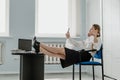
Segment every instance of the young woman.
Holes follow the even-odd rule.
[[[95,53],[96,52],[88,52],[84,50],[89,50],[94,49],[99,50],[101,46],[100,31],[100,26],[97,24],[93,24],[91,28],[88,33],[88,38],[86,40],[80,41],[73,40],[70,36],[69,30],[66,34],[66,37],[69,41],[70,42],[75,46],[76,46],[82,51],[78,51],[71,49],[65,48],[67,47],[61,48],[51,47],[47,46],[43,43],[38,42],[36,39],[37,38],[34,38],[34,42],[33,46],[36,52],[36,53],[40,52],[47,55],[54,57],[56,57],[60,58],[61,64],[62,67],[64,68],[76,63],[80,61],[89,61],[91,58]]]

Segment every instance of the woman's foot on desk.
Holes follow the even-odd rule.
[[[40,48],[39,45],[40,47],[40,42],[37,41],[35,36],[33,39],[33,48],[34,48],[36,53],[39,53],[40,49]]]

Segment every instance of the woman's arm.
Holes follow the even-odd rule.
[[[73,39],[70,37],[70,33],[68,32],[67,31],[66,36],[67,40],[75,47],[77,47],[82,48],[83,46],[83,41],[77,41]]]
[[[99,50],[102,44],[101,38],[98,38],[98,42],[93,44],[93,48]]]
[[[74,46],[79,48],[83,48],[83,41],[77,41],[71,38],[69,38],[68,41]]]

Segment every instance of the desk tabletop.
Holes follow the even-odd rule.
[[[12,55],[43,55],[45,54],[39,53],[12,53]]]
[[[35,51],[25,51],[21,50],[23,51],[17,50],[12,50],[12,55],[43,55],[45,54],[38,52],[40,53],[36,53]]]

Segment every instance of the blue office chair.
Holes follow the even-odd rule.
[[[92,66],[93,74],[93,80],[95,80],[95,77],[94,66],[101,66],[102,74],[102,80],[104,80],[104,77],[115,80],[118,80],[114,78],[104,74],[103,60],[103,54],[102,49],[103,51],[103,46],[102,44],[100,50],[96,52],[96,54],[92,57],[92,61],[80,62],[76,64],[73,64],[73,77],[72,75],[73,79],[74,80],[74,74],[75,70],[74,66],[77,65],[79,65],[79,79],[81,80],[81,65],[87,65]],[[94,61],[94,58],[99,59],[102,61],[100,62]],[[94,50],[87,50],[90,51],[96,51]]]
[[[73,80],[74,80],[74,74],[75,68],[74,67],[75,65],[79,65],[79,79],[81,80],[81,65],[88,65],[92,66],[93,76],[93,80],[95,80],[95,77],[94,66],[101,66],[102,74],[102,80],[104,80],[104,73],[103,64],[103,60],[102,49],[102,45],[100,49],[100,50],[96,52],[97,53],[93,56],[91,61],[82,62],[76,63],[78,64],[73,64]],[[94,61],[94,58],[99,59],[102,61],[100,62]],[[89,51],[91,51],[90,49]]]

